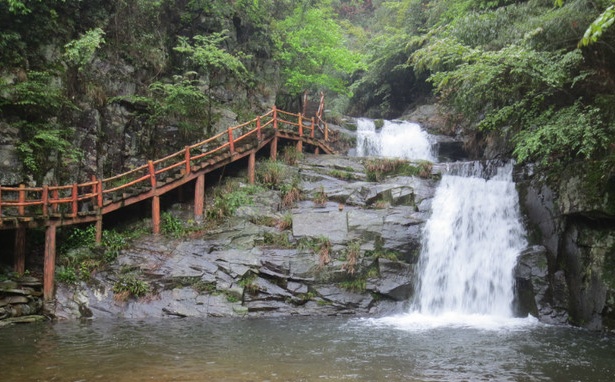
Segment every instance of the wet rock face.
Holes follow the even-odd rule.
[[[288,209],[281,209],[280,191],[268,190],[254,196],[252,203],[238,208],[233,216],[191,239],[180,240],[157,236],[142,238],[123,251],[115,263],[105,270],[95,274],[90,282],[75,286],[59,285],[56,314],[59,318],[94,317],[156,317],[219,316],[231,317],[303,315],[380,314],[400,311],[414,292],[415,263],[418,259],[421,232],[428,215],[429,200],[434,194],[435,180],[410,177],[390,177],[379,183],[366,182],[361,159],[330,156],[307,156],[298,168],[289,168],[302,179],[303,200]],[[127,273],[134,274],[149,285],[149,292],[140,298],[120,296],[113,290],[116,283]],[[292,218],[292,228],[281,231],[271,224],[259,223],[279,219],[285,216]],[[353,180],[343,180],[332,176],[341,170],[353,173]],[[316,203],[314,199],[318,193],[326,195],[326,201]],[[320,247],[322,239],[327,242],[325,254]]]
[[[544,255],[529,255],[520,258],[517,276],[519,299],[523,300],[522,294],[533,289],[535,307],[525,304],[527,312],[533,312],[545,322],[567,322],[593,330],[614,328],[615,306],[614,294],[615,288],[615,235],[612,229],[615,218],[611,194],[615,194],[609,181],[592,181],[596,171],[585,165],[575,165],[562,173],[555,191],[536,175],[530,167],[526,167],[519,176],[520,200],[527,217],[532,241],[542,244],[546,250]],[[541,283],[536,276],[545,271],[536,266],[535,256],[546,259],[546,275]],[[527,260],[534,263],[528,268]],[[522,269],[532,269],[528,273]]]
[[[530,314],[544,322],[555,324],[564,324],[568,322],[568,291],[562,271],[555,274],[551,280],[549,278],[546,247],[540,246],[532,246],[521,253],[518,258],[517,264],[514,269],[515,285],[515,296],[514,309],[517,316],[526,316]]]
[[[43,311],[42,288],[42,283],[39,278],[30,276],[22,276],[13,280],[0,281],[0,327],[12,324],[12,323],[31,322],[37,321],[45,319],[42,315]]]

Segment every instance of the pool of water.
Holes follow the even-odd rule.
[[[615,337],[568,327],[555,327],[524,321],[517,324],[501,323],[493,326],[485,325],[462,325],[446,322],[422,325],[410,317],[379,319],[339,318],[294,318],[279,319],[192,319],[133,321],[126,320],[47,323],[8,327],[0,330],[0,371],[2,381],[327,381],[472,381],[480,380],[525,381],[612,381],[615,374]]]

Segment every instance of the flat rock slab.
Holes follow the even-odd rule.
[[[346,241],[348,236],[347,215],[344,211],[329,211],[324,213],[316,212],[293,213],[293,235],[298,238],[303,237],[316,237],[323,236],[328,238],[333,243],[342,243]]]

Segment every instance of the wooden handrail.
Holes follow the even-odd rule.
[[[185,146],[183,150],[168,155],[162,158],[148,161],[146,164],[125,172],[107,178],[99,179],[94,176],[87,182],[68,185],[45,185],[41,187],[27,187],[23,184],[16,187],[0,186],[0,225],[4,224],[2,218],[8,214],[13,217],[8,211],[17,211],[17,217],[40,216],[47,218],[62,211],[76,218],[80,207],[88,213],[104,213],[106,195],[123,191],[149,180],[149,185],[145,186],[145,191],[156,190],[158,177],[173,173],[172,177],[181,172],[184,177],[190,176],[201,161],[227,149],[231,154],[236,153],[238,143],[253,136],[260,142],[268,129],[278,130],[284,128],[295,130],[301,137],[308,136],[314,139],[316,126],[322,131],[327,141],[326,125],[319,115],[311,120],[310,132],[304,136],[304,116],[300,113],[292,113],[280,110],[275,105],[268,112],[240,125],[230,127],[226,130],[204,140],[191,145]],[[26,211],[26,207],[35,207],[37,209]],[[217,146],[209,148],[214,141]]]

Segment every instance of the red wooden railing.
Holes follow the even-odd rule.
[[[205,140],[186,147],[182,150],[123,173],[108,178],[98,179],[94,177],[88,182],[61,186],[45,185],[41,187],[10,187],[0,186],[0,228],[9,220],[47,219],[52,218],[74,219],[81,215],[104,214],[107,206],[118,203],[136,193],[148,192],[174,180],[194,173],[236,154],[240,150],[284,132],[298,135],[299,139],[313,138],[312,144],[320,144],[325,151],[331,151],[326,144],[328,137],[328,126],[322,119],[323,95],[317,117],[311,119],[310,123],[306,124],[301,113],[296,114],[278,110],[275,106],[269,112],[241,125],[230,127],[225,131]]]

